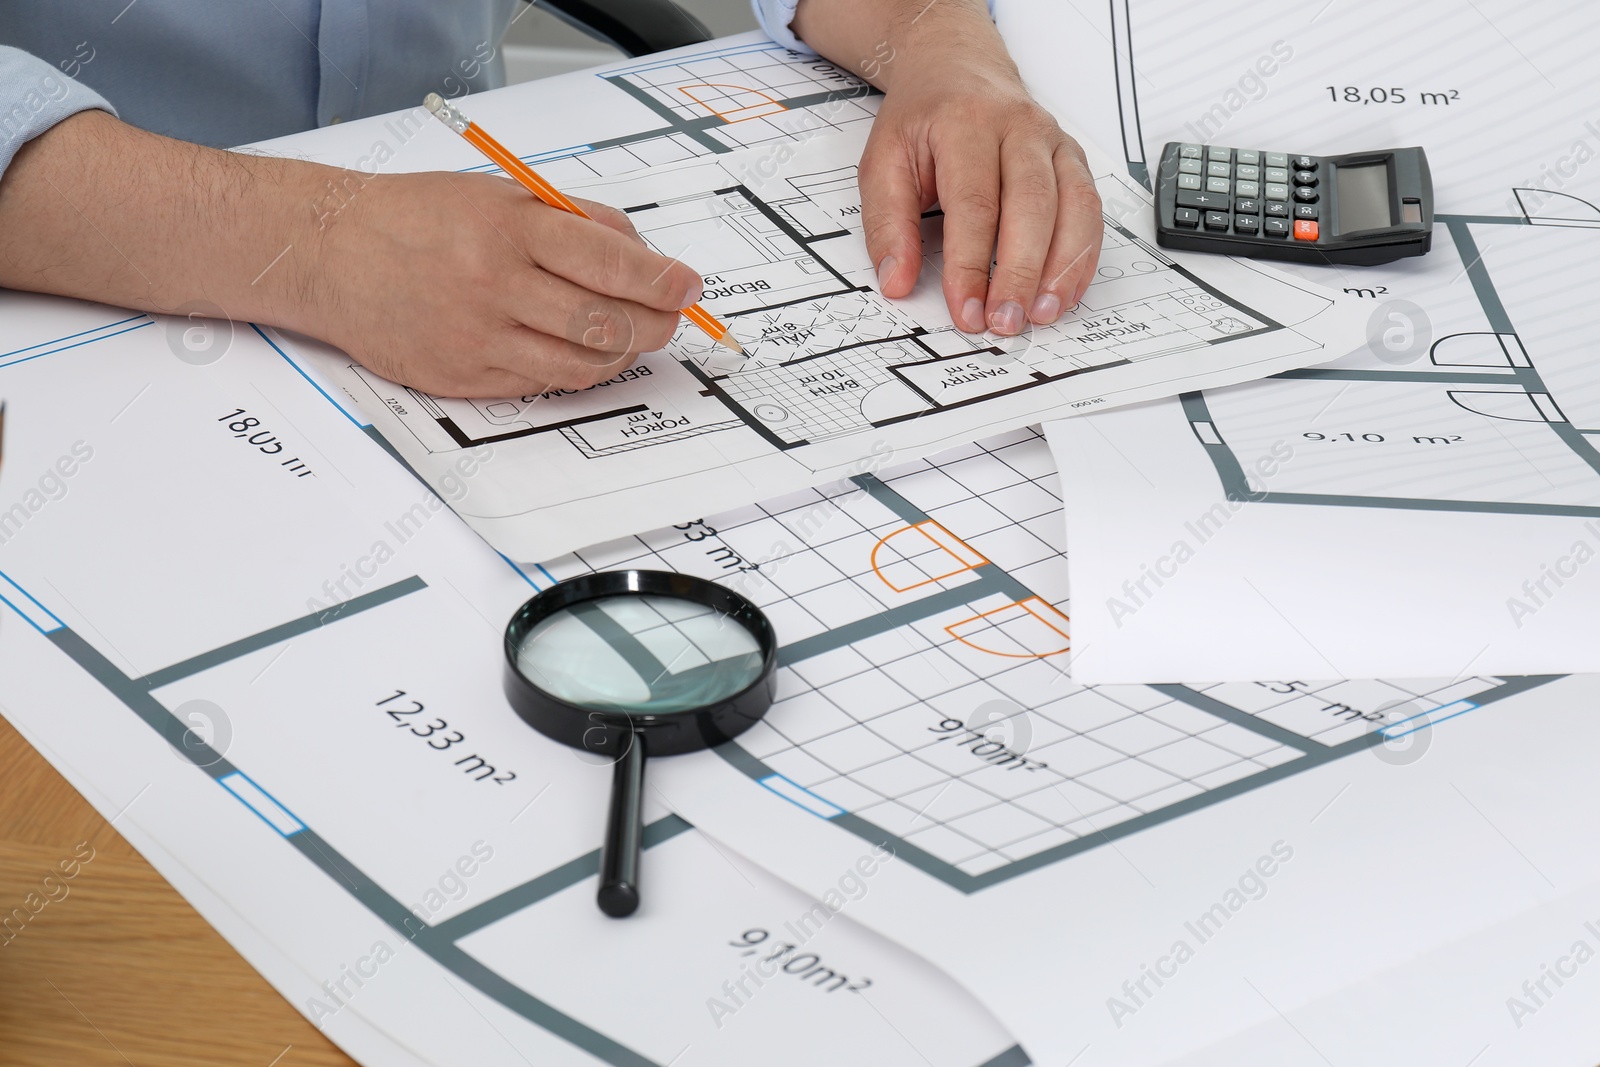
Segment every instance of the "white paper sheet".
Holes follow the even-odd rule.
[[[1018,1067],[1027,1061],[996,1021],[939,971],[854,923],[851,915],[882,869],[866,844],[831,907],[813,901],[708,840],[648,796],[643,908],[625,923],[604,918],[594,904],[595,872],[611,772],[530,730],[512,713],[500,691],[503,621],[548,576],[524,574],[500,559],[255,331],[243,326],[200,358],[183,340],[192,323],[10,294],[0,310],[0,381],[8,401],[4,467],[0,471],[0,710],[297,1008],[365,1065],[398,1065],[854,1063]]]
[[[1251,264],[1157,251],[1145,193],[1090,147],[1091,165],[1108,208],[1098,277],[1075,312],[1022,338],[966,337],[951,327],[940,291],[940,222],[926,221],[923,281],[907,300],[879,298],[860,230],[855,171],[871,117],[857,98],[864,86],[826,64],[743,42],[713,50],[711,58],[678,57],[510,88],[466,101],[464,109],[557,182],[623,209],[657,250],[683,258],[708,277],[703,306],[733,327],[752,357],[735,368],[696,328],[684,326],[673,344],[589,391],[479,401],[446,400],[394,385],[316,343],[298,347],[372,410],[375,426],[426,480],[441,487],[464,460],[484,469],[455,507],[479,532],[514,559],[540,560],[600,541],[755,501],[1054,416],[1251,378],[1329,358],[1359,345],[1364,314],[1347,298]],[[464,166],[462,148],[446,130],[422,128],[385,154],[366,149],[368,129],[386,144],[402,115],[330,138],[325,130],[269,142],[258,149],[392,171]],[[562,149],[560,137],[529,124],[528,115],[603,113],[619,104],[640,122],[631,133],[612,132],[602,168],[592,145]],[[712,66],[724,96],[730,84],[752,86],[739,109],[701,102]],[[659,156],[656,148],[688,139],[695,158]],[[616,177],[566,182],[579,167]]]
[[[1418,143],[1430,154],[1436,193],[1434,247],[1426,257],[1373,268],[1295,268],[1360,298],[1370,310],[1367,346],[1338,362],[1261,383],[1094,417],[1091,424],[1053,427],[1063,468],[1076,598],[1074,675],[1087,682],[1559,672],[1600,669],[1600,650],[1590,638],[1600,614],[1600,587],[1584,570],[1600,549],[1600,385],[1587,342],[1599,289],[1600,179],[1590,161],[1600,143],[1587,108],[1597,77],[1581,43],[1594,37],[1558,6],[1482,5],[1466,13],[1445,6],[1354,3],[1262,23],[1259,4],[1228,4],[1207,28],[1185,28],[1176,4],[1115,4],[1062,10],[1061,26],[1106,33],[1121,66],[1073,66],[1056,84],[1116,94],[1118,110],[1098,109],[1100,133],[1119,122],[1130,169],[1137,171],[1170,139],[1189,139],[1322,152]],[[1451,27],[1449,48],[1413,48],[1437,24]],[[1364,103],[1343,99],[1350,83],[1359,83]],[[1227,116],[1202,121],[1214,97]]]

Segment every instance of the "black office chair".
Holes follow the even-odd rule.
[[[588,35],[612,45],[631,56],[639,56],[686,45],[701,43],[711,39],[713,35],[701,22],[670,0],[533,0],[536,6],[548,11]]]

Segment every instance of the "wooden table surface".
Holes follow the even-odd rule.
[[[272,988],[7,722],[0,718],[0,921],[34,893],[37,910],[24,925],[0,926],[0,1064],[10,1067],[345,1067],[355,1065]],[[42,879],[61,863],[90,853],[94,856],[69,883],[64,897],[56,880],[49,892],[59,898],[39,907]]]

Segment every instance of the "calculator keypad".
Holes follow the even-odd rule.
[[[1173,223],[1178,227],[1269,241],[1315,242],[1320,234],[1319,201],[1320,186],[1319,159],[1309,156],[1183,143],[1178,148],[1177,194]]]

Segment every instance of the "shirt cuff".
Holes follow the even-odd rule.
[[[795,51],[808,54],[815,54],[814,50],[808,47],[795,36],[790,26],[800,0],[752,0],[756,17],[762,29],[773,41]],[[994,0],[988,0],[991,17],[994,9]]]
[[[815,54],[797,39],[790,27],[800,0],[752,0],[756,17],[763,31],[774,41],[792,50]]]
[[[0,179],[23,145],[67,118],[84,110],[98,109],[116,114],[110,104],[96,92],[42,60],[17,48],[0,45]]]

